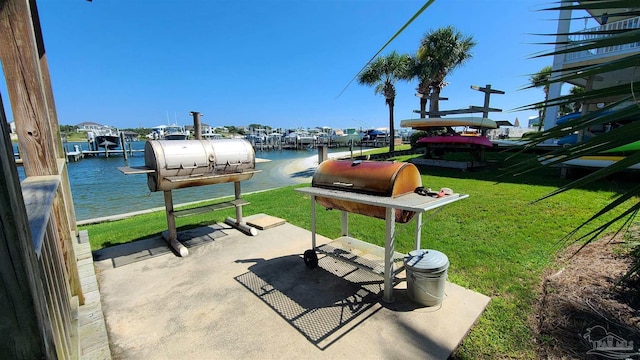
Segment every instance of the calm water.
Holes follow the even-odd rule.
[[[146,175],[124,175],[117,168],[125,165],[122,155],[118,155],[107,158],[103,156],[97,157],[87,157],[77,162],[68,162],[68,171],[77,221],[164,206],[163,192],[150,192],[146,182]],[[282,169],[293,160],[318,155],[316,150],[311,151],[307,150],[297,151],[287,150],[283,151],[256,151],[256,157],[273,160],[269,162],[257,163],[255,168],[263,171],[254,175],[252,179],[241,182],[241,188],[243,193],[280,187],[300,183],[297,179],[282,175]],[[234,195],[233,183],[225,183],[212,185],[173,190],[174,204]],[[144,166],[144,156],[142,151],[128,158],[128,166]],[[87,151],[87,143],[64,143],[65,148],[72,152],[74,144],[79,144]],[[133,142],[133,149],[144,149],[144,142]],[[19,166],[19,173],[22,179],[24,175],[23,169]]]

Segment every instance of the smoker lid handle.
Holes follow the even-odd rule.
[[[231,163],[227,161],[225,165],[226,166],[241,166],[243,163],[240,161],[236,163]]]
[[[332,184],[338,186],[352,187],[355,185],[352,183],[337,182],[333,182]]]

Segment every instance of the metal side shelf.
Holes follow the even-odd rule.
[[[343,236],[323,245],[318,246],[316,249],[317,252],[335,258],[376,274],[384,277],[384,248],[347,236]],[[394,266],[394,275],[396,275],[404,269],[404,260],[405,254],[394,252],[393,260]]]
[[[318,265],[318,258],[316,252],[323,253],[379,274],[384,277],[384,288],[383,301],[388,303],[393,302],[393,286],[397,283],[396,274],[403,269],[403,254],[395,252],[395,211],[399,210],[415,212],[415,228],[414,241],[416,250],[421,248],[421,234],[423,226],[422,213],[439,209],[446,205],[468,198],[469,195],[456,193],[438,198],[424,196],[414,193],[410,193],[393,198],[339,190],[312,187],[296,188],[297,192],[309,195],[311,202],[311,249],[305,251],[303,257],[306,267],[313,269]],[[377,246],[349,237],[348,224],[348,212],[341,209],[341,232],[343,236],[326,245],[317,246],[316,239],[316,197],[342,200],[364,205],[383,207],[385,211],[384,219],[385,223],[385,243],[384,250]],[[394,256],[384,256],[392,253]]]

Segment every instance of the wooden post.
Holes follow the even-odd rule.
[[[124,132],[120,131],[120,139],[123,155],[125,162],[128,158],[126,150],[126,142]]]
[[[61,140],[53,103],[53,98],[40,27],[34,0],[0,0],[0,54],[16,126],[26,176],[56,175],[60,174],[63,182],[63,188],[58,190],[62,201],[56,201],[53,215],[58,225],[59,241],[70,276],[70,284],[73,294],[79,296],[81,304],[84,300],[81,291],[74,249],[70,233],[76,230],[75,218],[66,168]]]
[[[0,168],[3,175],[0,180],[0,221],[4,224],[0,228],[0,269],[3,285],[0,289],[0,307],[6,311],[0,311],[0,322],[6,335],[0,338],[0,358],[56,358],[55,347],[45,301],[42,280],[37,272],[37,262],[18,176],[8,127],[1,98],[0,99]],[[0,1],[0,15],[4,21],[2,1]]]
[[[318,151],[318,164],[319,164],[328,159],[328,146],[324,145],[321,145],[317,147]]]
[[[484,88],[477,86],[471,86],[471,89],[483,92],[484,94],[484,101],[482,109],[481,107],[483,118],[488,118],[490,111],[501,111],[501,109],[493,109],[489,107],[491,94],[505,94],[504,91],[492,89],[490,84],[487,84]],[[487,129],[481,129],[481,135],[486,136],[487,132]],[[477,107],[471,106],[472,111],[478,108]]]
[[[0,21],[0,55],[14,116],[19,143],[22,149],[22,157],[26,176],[58,174],[56,159],[57,157],[54,136],[50,126],[46,100],[42,84],[42,78],[35,36],[29,7],[26,1],[5,1],[2,7],[2,17]]]
[[[203,116],[200,112],[193,111],[189,113],[193,116],[195,139],[200,140],[202,140],[201,121],[200,117]]]

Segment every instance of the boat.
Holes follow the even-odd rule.
[[[109,150],[114,150],[120,146],[120,140],[119,133],[117,129],[111,127],[105,126],[105,127],[87,132],[87,135],[90,148],[95,151],[99,150],[101,148],[105,148]]]
[[[388,138],[388,134],[385,129],[369,129],[364,131],[361,135],[361,140],[364,141],[385,142],[386,142]]]
[[[331,143],[331,138],[329,134],[325,132],[320,132],[314,135],[315,137],[316,135],[316,144],[319,145],[329,145],[330,141]]]
[[[314,145],[317,139],[318,138],[314,135],[308,132],[299,132],[298,135],[298,143],[304,145]]]
[[[315,145],[316,137],[309,133],[303,130],[299,130],[289,133],[286,137],[285,143],[290,144],[294,144],[298,146],[307,145]]]
[[[560,117],[556,120],[556,125],[561,125],[571,120],[578,118],[583,115],[579,112],[573,112]]]
[[[598,155],[594,156],[585,156],[575,159],[564,161],[563,164],[573,166],[583,167],[600,168],[608,167],[625,158],[624,156]],[[640,163],[637,163],[628,167],[627,169],[632,170],[640,170]]]
[[[579,157],[579,158],[562,162],[567,165],[587,167],[598,168],[603,168],[611,165],[627,157],[630,153],[634,153],[640,150],[640,141],[636,141],[631,143],[605,151],[599,154]],[[640,163],[638,163],[628,167],[628,169],[640,170]]]
[[[105,148],[109,148],[107,149],[112,150],[118,147],[119,147],[120,140],[118,136],[106,135],[99,135],[95,138],[96,144],[97,142],[98,147]]]
[[[175,125],[170,125],[172,126],[167,126],[165,129],[164,139],[167,140],[187,140],[189,137],[189,132],[185,131],[183,127]]]
[[[461,145],[482,146],[492,148],[493,144],[487,137],[483,136],[442,135],[437,136],[433,136],[423,137],[416,141],[416,146],[439,145]]]
[[[402,120],[400,127],[411,128],[418,130],[427,130],[436,127],[466,127],[484,129],[497,129],[498,127],[497,123],[493,120],[482,117],[460,117],[456,118],[432,118],[410,119]]]
[[[347,129],[334,129],[330,135],[331,143],[335,144],[338,146],[347,146],[350,142],[354,144],[360,141],[360,136],[357,132],[355,128],[351,128]]]
[[[156,140],[187,140],[189,137],[189,132],[185,130],[182,126],[174,125],[160,125],[152,128],[152,133],[146,137]]]

